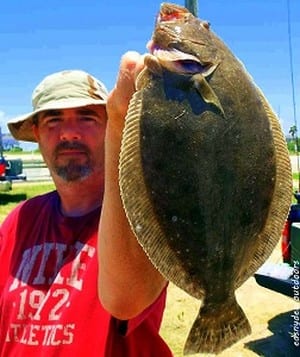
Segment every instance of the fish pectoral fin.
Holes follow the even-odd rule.
[[[191,79],[192,82],[194,87],[198,92],[206,103],[211,104],[218,108],[218,109],[225,117],[225,114],[222,106],[217,96],[202,74],[199,74],[199,73],[192,76]]]

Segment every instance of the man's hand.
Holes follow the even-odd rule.
[[[125,53],[121,59],[119,72],[115,86],[109,95],[106,108],[107,108],[108,120],[114,126],[121,126],[117,129],[123,128],[124,124],[124,119],[126,115],[128,107],[129,102],[132,96],[136,89],[135,86],[135,81],[138,75],[144,66],[144,57],[138,53],[132,51]]]

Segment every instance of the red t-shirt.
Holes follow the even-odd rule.
[[[19,205],[5,220],[0,231],[0,357],[48,356],[131,357],[167,357],[173,355],[158,333],[165,304],[166,294],[165,289],[155,302],[136,318],[128,321],[121,321],[114,318],[102,307],[97,295],[97,287],[98,265],[96,249],[98,224],[100,213],[100,208],[80,218],[64,217],[59,212],[59,197],[56,191],[31,199]]]

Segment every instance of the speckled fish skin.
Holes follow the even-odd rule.
[[[235,299],[235,290],[257,270],[269,256],[280,238],[281,230],[288,212],[292,194],[291,168],[285,140],[277,118],[261,91],[255,84],[243,65],[211,30],[207,22],[197,19],[184,8],[173,4],[162,4],[149,49],[152,54],[145,58],[146,69],[137,80],[137,90],[130,103],[124,131],[120,159],[120,189],[125,211],[135,235],[152,262],[165,277],[193,296],[202,300],[200,311],[191,330],[184,349],[185,354],[199,352],[218,353],[251,332],[249,322]]]

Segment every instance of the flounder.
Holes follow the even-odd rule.
[[[126,118],[120,157],[119,178],[122,201],[130,224],[139,242],[155,266],[166,278],[191,295],[202,300],[200,311],[192,327],[185,345],[184,353],[196,353],[201,352],[218,353],[251,332],[249,322],[235,298],[235,292],[267,259],[278,241],[291,202],[292,192],[291,168],[285,140],[278,120],[263,94],[241,63],[217,35],[211,31],[209,24],[195,17],[186,9],[180,6],[164,3],[161,7],[145,61],[146,68],[137,79],[137,91],[132,97]]]

